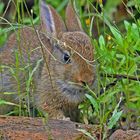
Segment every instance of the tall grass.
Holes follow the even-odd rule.
[[[96,65],[97,77],[99,88],[96,92],[89,90],[89,94],[85,96],[89,99],[84,103],[79,106],[83,115],[83,120],[87,123],[92,123],[101,125],[103,132],[103,139],[105,139],[107,135],[107,131],[117,127],[130,129],[135,129],[140,127],[140,94],[139,89],[140,85],[139,64],[139,52],[140,44],[139,46],[140,28],[140,20],[135,17],[139,11],[138,1],[129,1],[127,4],[123,3],[124,6],[129,14],[130,16],[123,18],[127,20],[121,20],[119,24],[112,22],[113,17],[109,17],[109,15],[112,15],[111,10],[121,3],[121,1],[116,1],[116,3],[107,0],[107,3],[104,7],[101,0],[95,7],[92,2],[88,0],[82,5],[86,5],[87,12],[80,10],[82,2],[80,1],[75,1],[81,19],[83,24],[93,43]],[[98,35],[97,38],[93,38],[95,34],[92,34],[95,29]],[[135,12],[130,6],[131,4],[136,7]],[[99,5],[102,10],[100,12],[96,9]],[[87,18],[92,23],[86,24]],[[131,127],[131,123],[135,123],[135,126]],[[100,92],[101,90],[105,91],[101,94]],[[110,88],[107,88],[110,83]],[[134,122],[133,116],[136,120]],[[124,117],[126,121],[123,122]],[[129,77],[133,77],[133,79]]]

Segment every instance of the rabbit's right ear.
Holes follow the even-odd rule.
[[[43,28],[44,31],[45,29],[47,33],[48,32],[52,34],[53,36],[58,37],[59,33],[62,32],[66,31],[66,29],[65,25],[63,21],[56,11],[55,10],[55,9],[50,6],[46,5],[46,3],[42,0],[40,4],[40,10],[41,8],[40,12],[41,16],[41,20]]]
[[[65,21],[66,19],[66,24],[68,31],[83,31],[81,23],[79,18],[76,13],[76,11],[75,11],[71,1],[69,1],[66,11],[66,16]]]

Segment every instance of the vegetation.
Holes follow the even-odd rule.
[[[93,91],[87,87],[89,91],[89,94],[86,94],[87,100],[78,107],[81,111],[81,121],[85,123],[98,124],[102,127],[103,132],[103,139],[107,138],[107,131],[118,128],[137,129],[140,125],[140,21],[139,17],[140,13],[140,0],[130,0],[126,2],[119,0],[114,1],[90,0],[73,0],[74,5],[75,9],[78,14],[81,21],[83,27],[91,39],[94,47],[95,61],[97,77],[97,90]],[[15,1],[16,10],[15,8],[12,16],[9,12],[5,18],[4,3],[0,2],[0,46],[3,46],[7,39],[9,32],[13,31],[14,29],[24,25],[31,25],[39,23],[39,17],[38,0],[35,0],[32,10],[28,10],[24,0]],[[60,0],[54,1],[50,0],[46,0],[49,4],[56,8],[56,9],[62,16],[64,19],[64,10],[69,0]],[[24,109],[22,109],[20,103],[13,113],[17,114],[26,115],[30,115],[28,108],[25,104]],[[30,88],[33,74],[37,67],[29,72],[27,80],[26,78],[27,94],[28,94]],[[17,69],[24,71],[26,69],[18,67],[19,55],[20,55],[17,51],[16,57]],[[10,68],[12,74],[18,79],[17,74],[18,72]],[[0,105],[4,104],[15,105],[3,100],[0,100]],[[0,69],[2,72],[2,65]],[[4,93],[7,94],[13,94],[11,93]],[[20,80],[19,82],[19,88],[20,86]],[[87,132],[83,132],[89,135]],[[12,114],[13,112],[8,113]],[[20,87],[19,92],[20,94]]]

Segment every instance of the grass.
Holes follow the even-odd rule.
[[[113,18],[112,13],[118,4],[123,3],[119,0],[114,3],[107,1],[107,3],[104,7],[102,1],[93,5],[94,0],[84,0],[86,1],[73,0],[75,8],[78,13],[83,27],[91,39],[94,47],[94,52],[95,56],[98,86],[97,91],[93,91],[89,88],[89,94],[86,94],[87,100],[79,106],[81,113],[82,122],[94,124],[99,124],[102,128],[103,132],[103,140],[107,137],[108,130],[112,130],[113,128],[124,127],[125,123],[121,121],[124,119],[128,121],[130,125],[133,120],[132,117],[136,117],[135,121],[139,126],[140,122],[140,84],[139,80],[140,74],[140,20],[134,16],[140,13],[140,7],[139,0],[130,0],[127,4],[123,4],[127,10],[129,14],[129,19],[124,20],[119,23],[113,23]],[[25,85],[26,83],[26,94],[28,99],[28,103],[27,105],[19,101],[18,111],[15,108],[15,112],[19,112],[16,114],[31,116],[30,107],[30,99],[29,94],[32,86],[32,79],[33,75],[37,68],[40,61],[39,61],[34,69],[30,68],[27,63],[24,67],[19,67],[20,52],[15,52],[16,60],[15,64],[16,69],[8,68],[17,82],[19,97],[21,92],[21,85],[20,80],[18,75],[20,71],[24,72],[26,76]],[[22,3],[21,4],[22,11],[18,8],[20,8],[19,2],[15,3],[16,7],[15,12],[17,12],[17,17],[18,24],[12,24],[15,22],[7,22],[7,28],[0,27],[0,46],[3,46],[7,38],[9,31],[14,30],[22,25],[31,25],[39,23],[39,10],[37,5],[38,1],[36,0],[33,8],[36,18],[33,19],[32,12],[31,12],[29,17],[29,11],[25,15]],[[56,7],[59,13],[64,17],[64,8],[67,4],[67,0],[62,1],[60,0],[56,1],[52,1],[48,0],[47,2]],[[0,13],[2,16],[4,6],[1,2],[0,5]],[[108,89],[104,88],[114,81],[116,80],[115,84]],[[13,104],[0,99],[0,104]],[[102,8],[102,12],[98,12],[98,7]],[[136,81],[129,78],[131,76],[135,77]],[[125,79],[123,76],[118,79],[119,75],[125,75]],[[132,11],[132,6],[134,6],[136,10]],[[1,16],[0,23],[4,22]],[[103,93],[100,94],[101,89],[103,89]],[[97,35],[93,34],[96,30]],[[1,65],[0,70],[2,73],[2,67]],[[92,26],[96,24],[96,28]],[[25,72],[28,68],[28,73]],[[114,74],[117,75],[114,79]],[[87,10],[83,10],[83,8]],[[131,126],[127,126],[128,128]]]

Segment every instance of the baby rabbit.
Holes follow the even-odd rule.
[[[33,74],[32,86],[30,90],[31,101],[33,105],[44,112],[48,112],[50,117],[60,119],[65,116],[65,117],[69,117],[73,121],[79,121],[79,113],[78,106],[84,99],[87,92],[84,87],[86,84],[91,88],[95,80],[95,75],[93,66],[86,62],[89,61],[93,61],[93,47],[91,43],[90,39],[83,30],[79,20],[70,2],[66,9],[66,20],[65,24],[54,8],[45,4],[42,0],[40,4],[41,23],[39,26],[31,27],[23,27],[11,35],[8,40],[6,44],[0,51],[0,60],[2,68],[0,84],[1,83],[0,92],[13,92],[17,94],[9,95],[0,95],[0,98],[4,99],[11,102],[16,103],[19,101],[19,97],[22,97],[27,91],[26,84],[27,74],[18,68],[27,66],[35,70]],[[6,111],[12,109],[8,107],[0,106],[0,112],[2,115]],[[9,69],[10,66],[16,71],[16,75],[19,79],[15,78]],[[20,82],[20,86],[16,84]],[[23,71],[29,71],[30,69],[26,70]],[[17,54],[19,58],[17,60]]]

